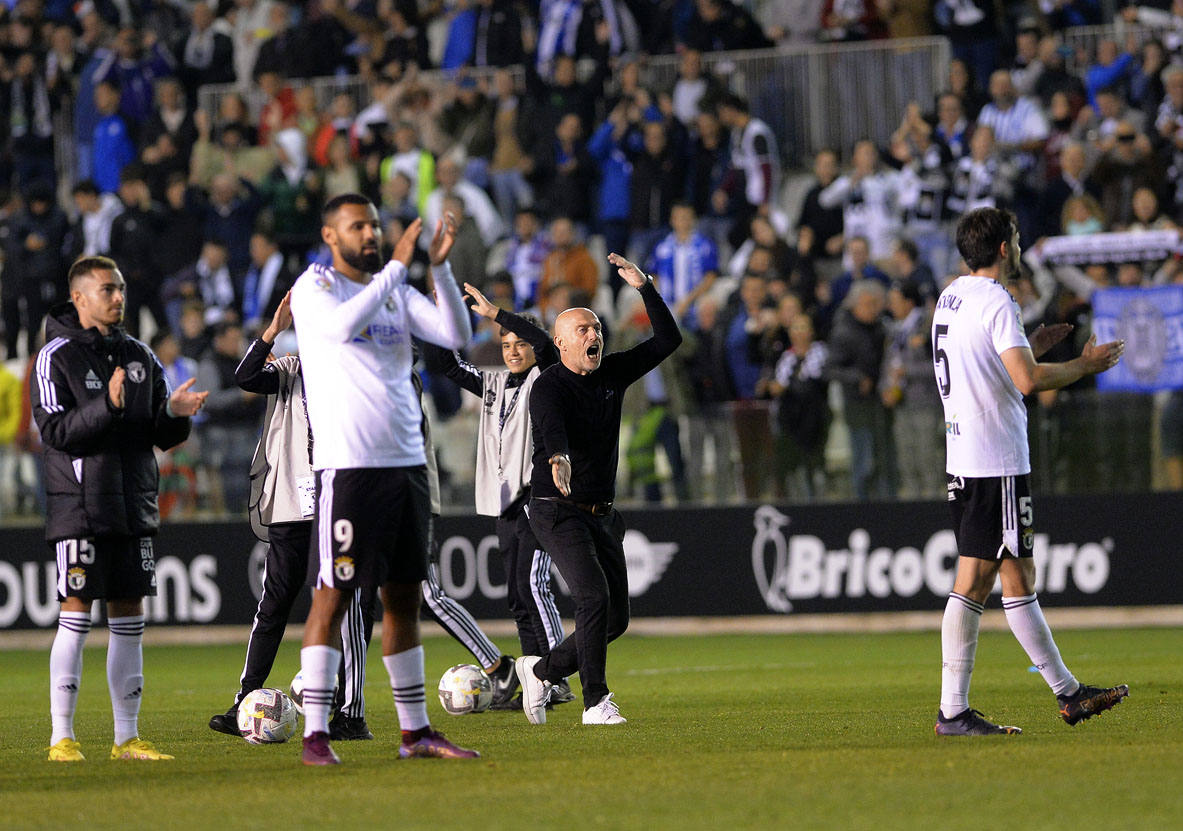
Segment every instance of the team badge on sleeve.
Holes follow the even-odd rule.
[[[142,383],[146,380],[147,374],[144,365],[138,361],[132,361],[127,366],[127,376],[130,381],[134,383]]]

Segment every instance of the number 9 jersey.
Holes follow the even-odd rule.
[[[1011,348],[1030,348],[1021,322],[1019,306],[1000,283],[988,277],[961,276],[948,286],[937,299],[932,328],[935,379],[943,402],[947,474],[969,477],[988,477],[1030,474],[1026,411],[1021,397],[1000,356]]]

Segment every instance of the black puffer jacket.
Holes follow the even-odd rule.
[[[168,389],[161,364],[147,346],[116,328],[105,338],[96,328],[82,329],[75,308],[69,303],[54,307],[46,319],[46,346],[38,353],[30,395],[33,413],[45,448],[47,503],[46,539],[50,541],[106,535],[150,536],[159,528],[158,473],[152,445],[167,449],[187,439],[191,420],[167,415]],[[108,383],[116,365],[126,371],[124,410],[116,411],[108,400]]]

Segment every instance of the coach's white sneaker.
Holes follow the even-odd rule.
[[[626,719],[620,714],[617,704],[612,699],[613,695],[609,693],[602,698],[597,704],[583,711],[582,722],[586,725],[608,725],[625,723]]]
[[[538,656],[522,656],[515,661],[515,671],[521,685],[522,695],[522,707],[528,721],[532,724],[546,724],[546,705],[550,694],[551,684],[538,678],[533,671],[535,665],[542,659]]]

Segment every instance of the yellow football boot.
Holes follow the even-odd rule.
[[[136,737],[120,745],[113,745],[110,756],[111,760],[173,760],[174,756],[157,751],[152,744],[140,738]]]
[[[83,761],[86,759],[81,751],[79,743],[74,739],[66,737],[61,739],[56,743],[48,748],[48,761],[70,762]]]

